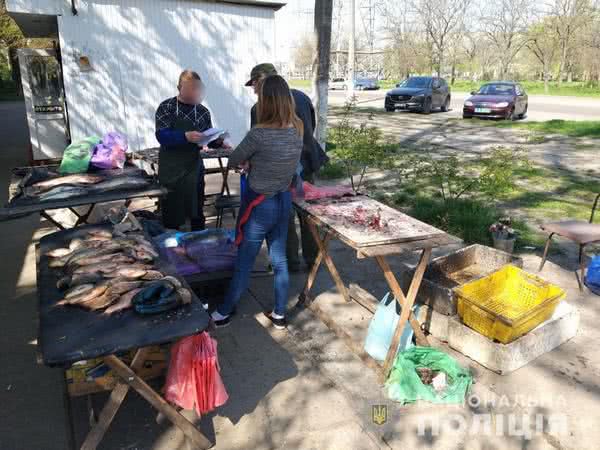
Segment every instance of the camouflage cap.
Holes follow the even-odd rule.
[[[250,78],[244,86],[252,86],[253,81],[264,76],[274,75],[278,74],[273,64],[269,63],[261,63],[252,68]]]

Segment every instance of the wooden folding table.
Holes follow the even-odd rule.
[[[388,378],[405,325],[407,321],[414,330],[418,345],[429,345],[428,341],[412,311],[414,302],[433,249],[445,245],[456,243],[457,239],[442,231],[365,196],[355,196],[338,199],[323,199],[312,202],[300,201],[294,203],[307,222],[310,230],[319,247],[319,252],[300,296],[299,305],[308,307],[333,331],[369,366],[379,372],[381,382]],[[357,259],[375,258],[391,291],[401,307],[401,314],[389,349],[382,366],[364,351],[361,344],[356,343],[344,329],[319,307],[310,293],[320,266],[324,262],[334,281],[339,292],[347,302],[355,301],[373,312],[376,304],[371,295],[356,285],[351,285],[351,290],[344,284],[328,250],[329,242],[334,236],[356,251]],[[385,258],[390,255],[420,251],[420,258],[406,295]]]
[[[212,444],[195,426],[172,406],[142,378],[143,368],[151,347],[172,342],[203,331],[208,327],[209,317],[200,300],[193,294],[191,303],[161,314],[145,316],[140,315],[131,310],[109,316],[75,307],[56,306],[56,302],[64,295],[55,287],[61,272],[49,268],[46,253],[50,250],[63,247],[76,237],[82,237],[90,225],[46,235],[41,239],[37,249],[37,280],[39,307],[39,330],[38,343],[43,363],[52,367],[67,367],[76,362],[100,358],[113,372],[118,380],[111,390],[109,398],[86,437],[80,449],[91,450],[98,446],[123,402],[130,388],[137,392],[176,426],[200,449],[209,448]],[[157,268],[164,273],[174,274],[173,268],[161,259]],[[121,359],[133,350],[135,354],[129,365]]]

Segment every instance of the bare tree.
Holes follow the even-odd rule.
[[[569,69],[571,64],[569,60],[578,36],[581,30],[592,18],[592,14],[593,6],[590,0],[555,0],[554,6],[552,14],[555,18],[555,31],[558,36],[560,49],[557,80],[559,85],[563,82],[564,72]]]
[[[529,38],[527,43],[527,47],[539,62],[542,68],[542,75],[544,82],[544,93],[549,94],[549,83],[551,68],[559,48],[559,37],[556,32],[555,23],[556,18],[552,17],[547,17],[530,27],[529,34]]]
[[[507,75],[511,64],[517,55],[527,43],[529,38],[527,31],[532,13],[533,0],[494,0],[486,3],[483,7],[481,24],[482,28],[481,30],[493,45],[495,51],[499,58],[500,72],[500,77],[504,79]]]
[[[417,14],[424,29],[428,41],[430,42],[432,50],[432,65],[436,72],[440,75],[443,68],[445,54],[449,46],[451,38],[457,34],[462,28],[464,17],[472,0],[412,0],[412,6]]]
[[[298,46],[294,50],[293,58],[295,69],[296,71],[300,71],[302,74],[304,76],[312,70],[312,64],[313,66],[316,51],[315,47],[315,43],[313,39],[309,36],[305,36],[300,42]]]
[[[331,40],[332,20],[333,0],[315,0],[315,7],[314,22],[316,45],[316,53],[315,62],[313,65],[313,92],[315,96],[317,122],[316,135],[317,140],[322,147],[325,148],[327,129],[328,95],[329,72],[330,68]]]

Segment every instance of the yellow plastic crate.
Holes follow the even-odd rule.
[[[558,304],[565,297],[565,292],[559,287],[512,265],[506,265],[501,269],[487,276],[465,284],[454,289],[457,299],[457,305],[458,313],[463,323],[488,338],[506,344],[511,342],[530,331],[540,324],[551,317]]]

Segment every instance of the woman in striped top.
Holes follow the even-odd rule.
[[[216,326],[225,326],[229,324],[231,314],[248,284],[251,271],[262,244],[266,238],[274,274],[275,305],[272,312],[265,313],[277,328],[286,327],[285,316],[288,294],[289,279],[286,252],[288,223],[292,202],[290,186],[300,159],[303,146],[303,126],[295,111],[294,101],[286,81],[278,75],[273,75],[261,80],[257,109],[257,124],[246,136],[229,158],[229,165],[233,167],[243,166],[248,172],[248,186],[242,197],[242,206],[238,220],[236,241],[239,246],[234,274],[224,301],[211,316]]]

